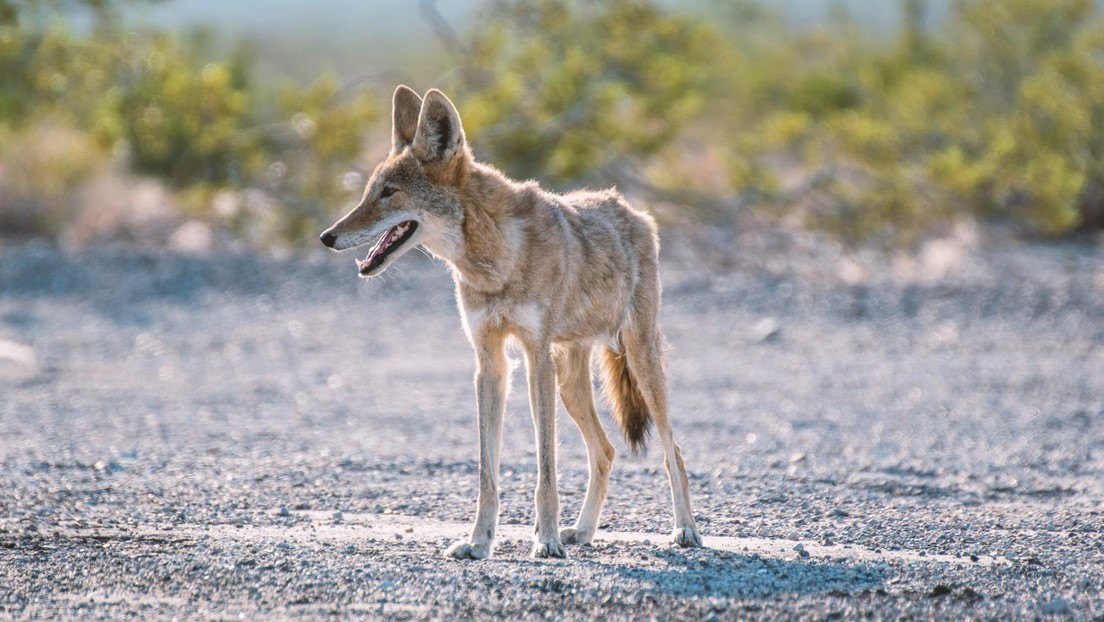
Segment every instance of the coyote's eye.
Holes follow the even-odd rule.
[[[390,186],[385,186],[381,192],[380,197],[385,198],[389,197],[397,192],[397,188]]]

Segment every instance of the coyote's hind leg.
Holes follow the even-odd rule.
[[[607,494],[610,472],[615,452],[599,420],[594,399],[590,363],[590,347],[573,344],[559,349],[555,354],[556,375],[562,401],[566,410],[581,432],[587,449],[589,474],[585,498],[579,515],[573,527],[564,528],[559,533],[564,544],[584,544],[591,541],[599,524],[600,513]]]

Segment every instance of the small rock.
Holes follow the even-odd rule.
[[[796,551],[801,559],[806,559],[810,557],[810,553],[807,551],[802,543],[798,543],[798,544],[794,546],[792,550]]]
[[[278,511],[278,516],[282,517],[286,517],[290,516],[290,510],[285,506],[281,506]]]
[[[354,545],[350,544],[345,548],[345,552],[348,553],[354,553],[357,551],[357,547]]]
[[[781,331],[781,327],[778,320],[772,317],[765,317],[757,322],[752,329],[752,337],[757,341],[763,343],[775,341],[779,338]]]
[[[333,521],[336,523],[340,523],[343,519],[343,513],[340,511],[335,511],[331,516]]]
[[[952,589],[948,586],[943,584],[938,584],[934,586],[929,595],[931,597],[940,597],[945,596],[952,593]]]
[[[35,351],[31,346],[0,338],[0,380],[25,381],[33,378],[42,372],[37,359]]]

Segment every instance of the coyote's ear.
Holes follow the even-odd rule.
[[[399,153],[406,147],[412,144],[417,130],[419,113],[422,105],[422,99],[416,92],[404,85],[400,85],[396,89],[393,96],[393,108],[392,155]]]
[[[417,124],[417,130],[413,143],[413,149],[418,158],[427,163],[437,162],[446,163],[464,150],[465,139],[459,115],[451,101],[440,90],[432,89],[425,94]]]

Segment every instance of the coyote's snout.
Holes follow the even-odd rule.
[[[326,246],[340,250],[374,243],[364,260],[356,261],[361,276],[377,276],[403,254],[418,245],[445,261],[452,269],[463,325],[477,355],[476,391],[479,437],[479,489],[477,515],[470,539],[450,546],[448,556],[481,559],[491,555],[497,525],[499,452],[508,376],[504,345],[510,337],[520,342],[526,358],[530,403],[536,431],[538,466],[534,557],[565,557],[564,543],[587,543],[595,536],[615,452],[600,423],[594,402],[591,374],[591,349],[599,347],[607,397],[631,450],[642,450],[653,421],[663,448],[674,504],[674,541],[681,546],[702,546],[691,510],[686,470],[669,422],[663,366],[664,343],[657,322],[660,299],[657,231],[652,218],[631,208],[615,190],[583,191],[560,195],[545,192],[532,182],[518,183],[472,158],[456,107],[438,90],[429,90],[423,99],[403,85],[394,92],[392,142],[389,156],[376,167],[357,206],[320,236]],[[589,459],[589,479],[582,510],[573,527],[560,529],[557,487],[555,397],[558,390],[566,410],[584,435]]]

